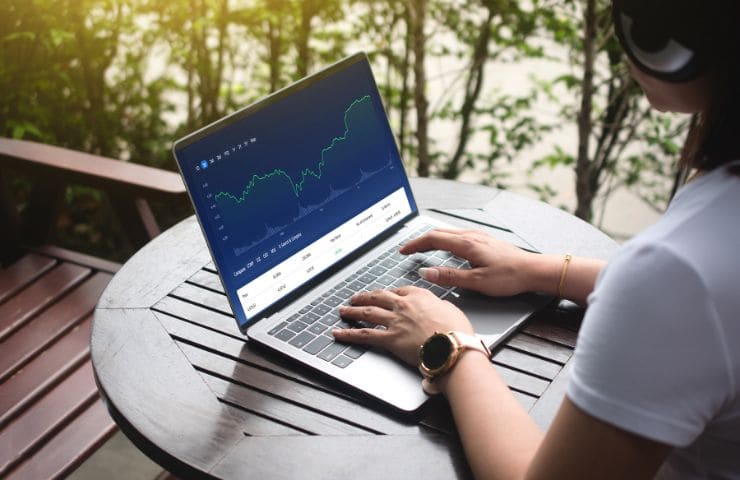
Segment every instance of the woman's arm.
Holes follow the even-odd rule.
[[[593,289],[596,278],[606,262],[600,260],[581,257],[573,257],[568,266],[561,292],[558,292],[565,259],[565,255],[544,255],[527,252],[505,242],[496,239],[480,231],[437,229],[409,242],[401,248],[401,253],[410,254],[432,250],[445,250],[469,261],[471,269],[460,269],[445,267],[434,267],[422,269],[421,274],[426,280],[444,286],[459,286],[493,296],[507,296],[534,291],[556,296],[561,293],[563,297],[585,306],[588,295]]]
[[[546,435],[542,433],[496,372],[490,362],[478,352],[469,351],[462,356],[452,371],[439,382],[449,401],[468,461],[476,479],[594,479],[643,479],[652,478],[671,450],[668,446],[634,435],[605,423],[587,414],[565,398],[552,425]]]

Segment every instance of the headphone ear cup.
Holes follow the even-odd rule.
[[[661,76],[669,76],[680,73],[690,65],[695,55],[693,51],[669,36],[668,32],[654,32],[650,34],[641,34],[635,21],[621,10],[615,10],[614,20],[617,33],[626,51],[635,64],[644,71]]]

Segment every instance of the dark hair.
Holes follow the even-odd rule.
[[[740,9],[737,0],[707,2],[724,14],[724,25],[718,25],[716,35],[723,35],[722,42],[725,46],[713,70],[715,81],[715,90],[712,94],[711,105],[707,110],[698,114],[689,132],[680,163],[683,169],[696,169],[700,171],[708,171],[740,158],[740,31],[735,25],[740,18]],[[735,175],[740,175],[740,166],[734,166],[731,170]]]

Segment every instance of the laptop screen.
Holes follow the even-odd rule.
[[[268,97],[177,142],[173,149],[216,264],[241,328],[270,313],[271,308],[329,268],[417,211],[396,145],[366,57],[360,53]]]

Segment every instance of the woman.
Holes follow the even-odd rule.
[[[433,358],[434,332],[459,332],[461,338],[473,333],[471,324],[456,307],[414,287],[357,294],[341,312],[344,317],[384,325],[385,329],[337,330],[334,334],[339,340],[382,346],[412,365],[417,363],[422,344],[422,363],[434,363],[424,383],[428,391],[439,391],[448,397],[470,466],[477,478],[706,478],[740,478],[740,349],[735,346],[740,335],[740,225],[736,213],[740,205],[740,135],[739,66],[738,5],[733,1],[663,0],[615,0],[613,7],[615,30],[629,58],[631,72],[656,109],[699,114],[699,121],[690,133],[683,161],[686,167],[696,170],[696,177],[679,191],[661,220],[622,247],[608,263],[579,257],[530,254],[474,231],[436,230],[406,244],[401,251],[406,254],[437,249],[448,250],[470,261],[470,271],[435,267],[419,272],[427,281],[473,289],[491,295],[511,295],[526,291],[538,291],[567,298],[588,306],[577,345],[568,392],[549,431],[544,435],[510,393],[480,348],[466,348],[454,362],[447,350]]]

